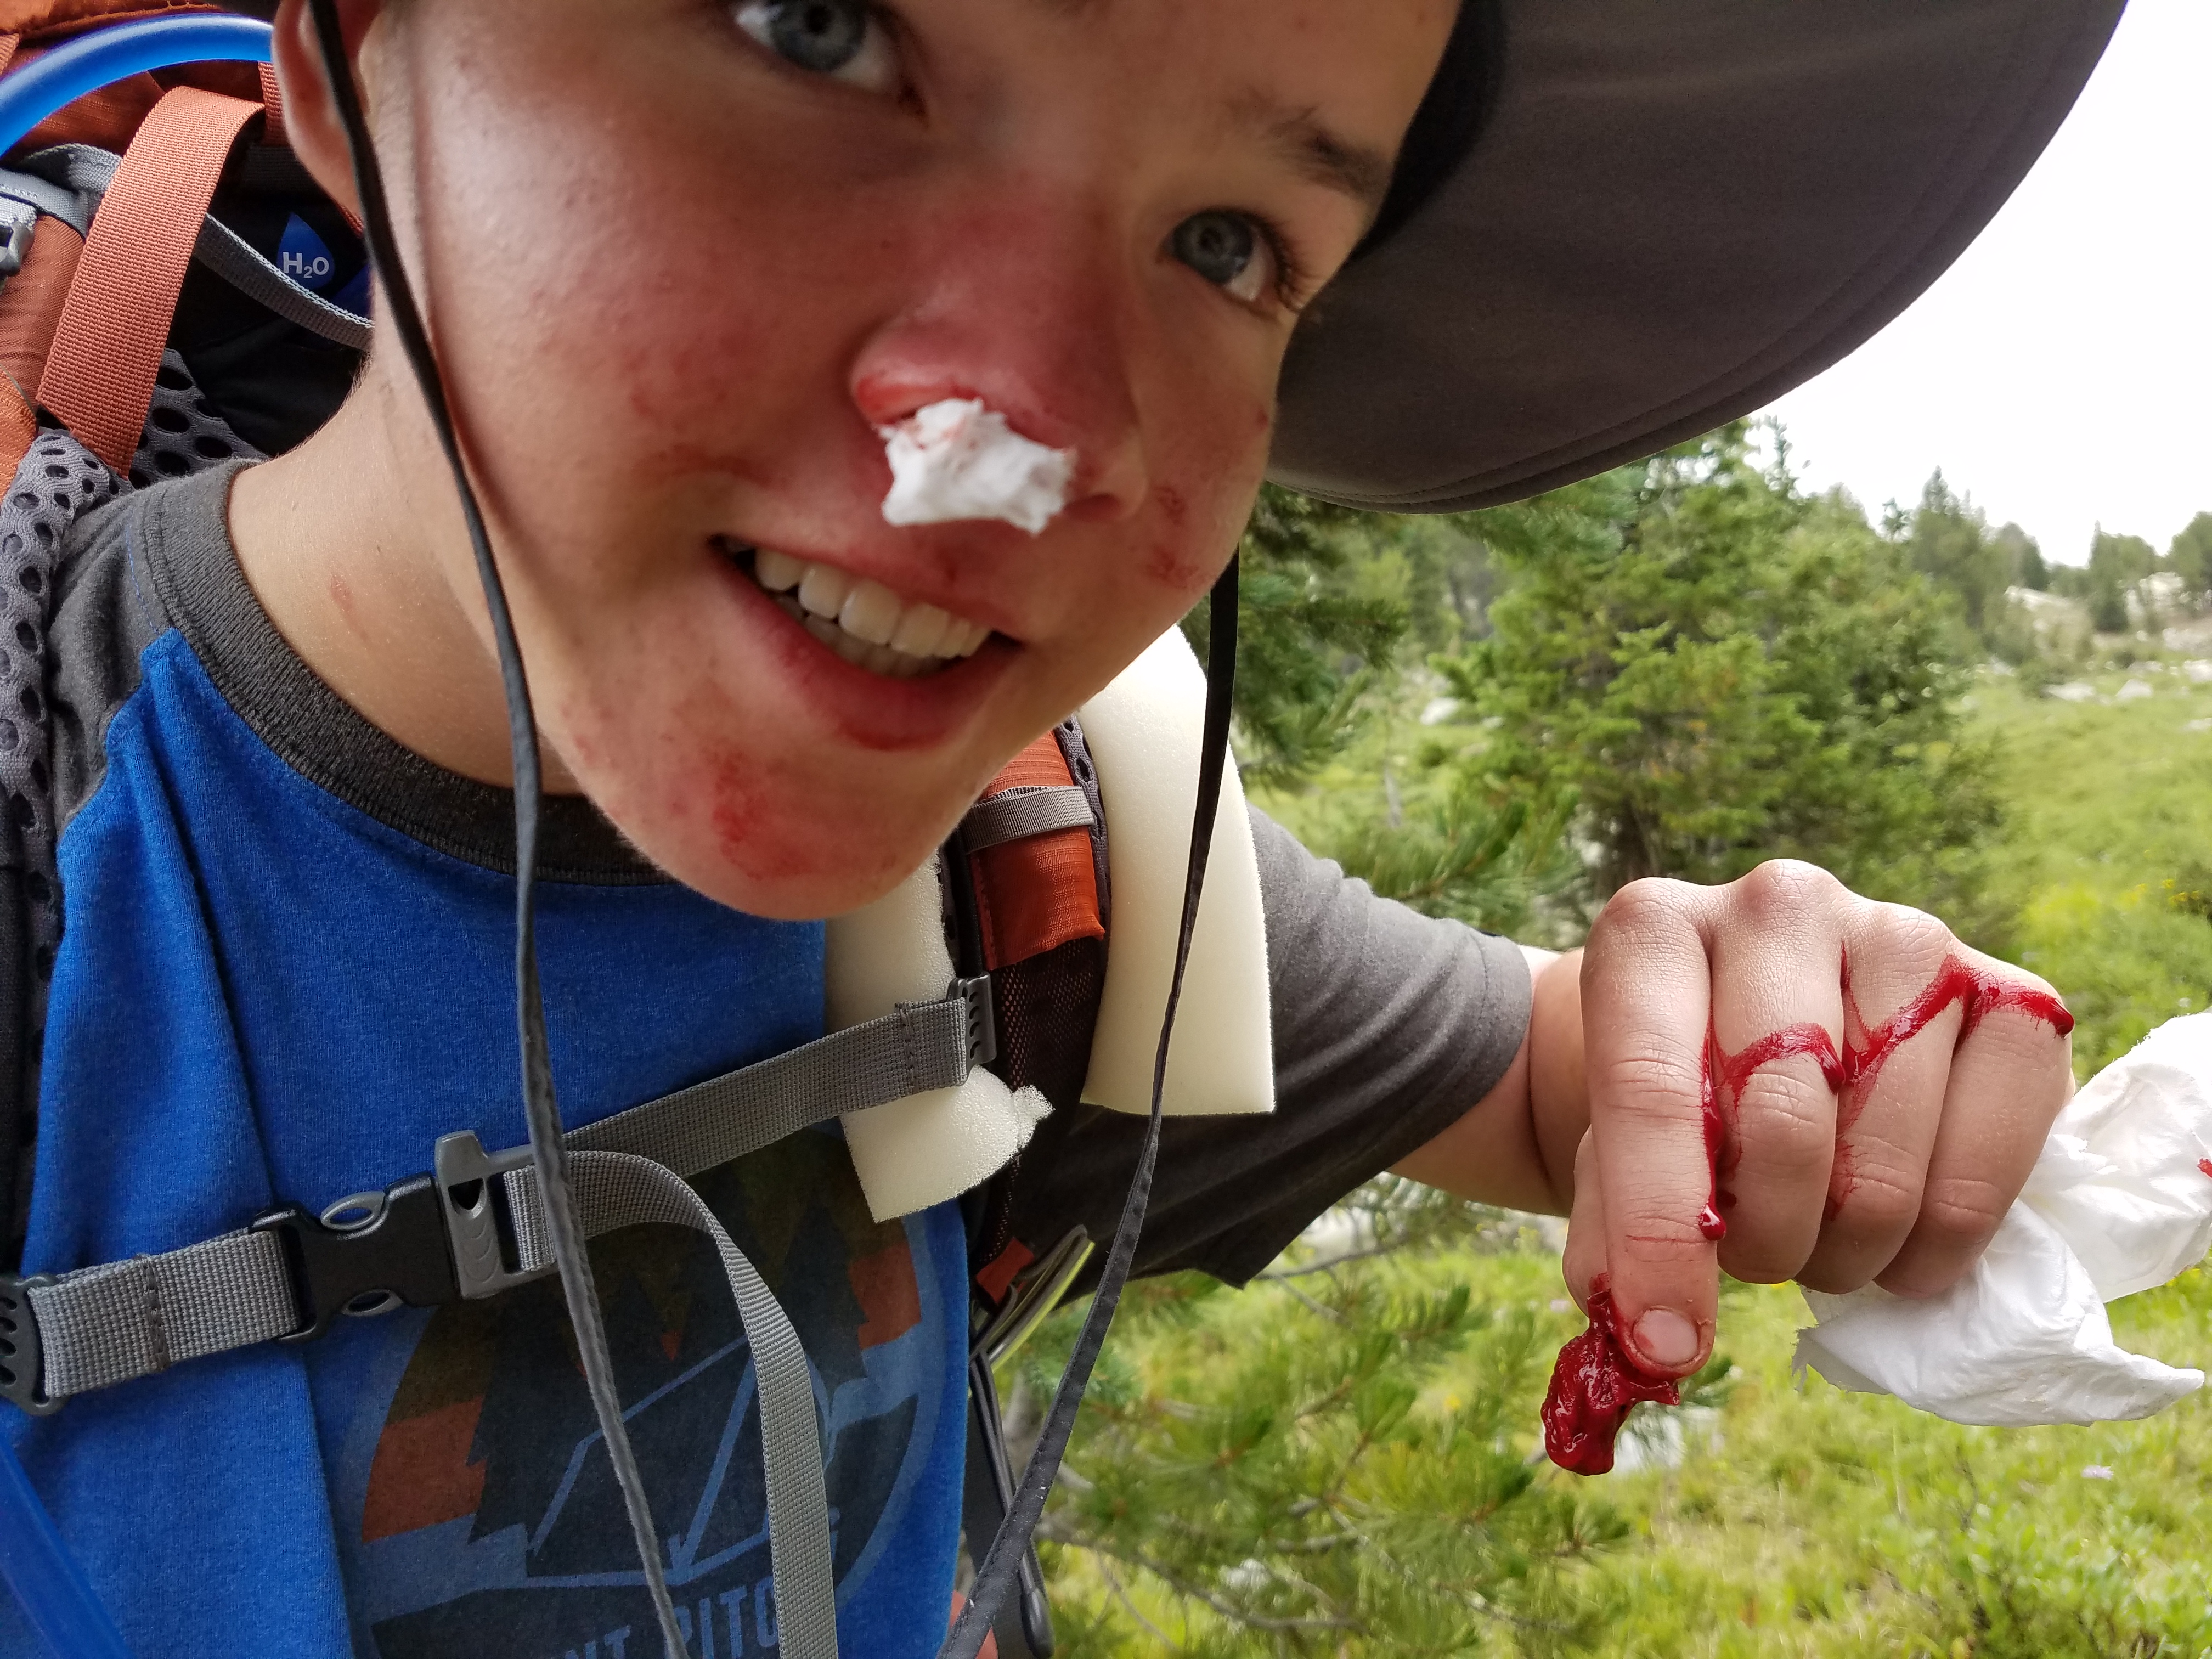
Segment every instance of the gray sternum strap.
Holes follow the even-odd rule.
[[[439,1173],[341,1201],[319,1217],[295,1204],[269,1212],[246,1229],[172,1252],[50,1276],[0,1275],[0,1396],[33,1413],[51,1413],[72,1395],[156,1373],[178,1362],[273,1340],[300,1342],[321,1335],[337,1316],[485,1297],[553,1269],[527,1148],[489,1156],[466,1134],[447,1137],[438,1148]],[[927,1090],[956,1086],[995,1054],[988,980],[959,981],[941,1001],[918,1004],[570,1133],[566,1142],[577,1156],[623,1154],[688,1177],[813,1126]],[[514,1250],[507,1249],[487,1188],[500,1184]],[[584,1209],[586,1232],[596,1236],[629,1223]]]
[[[1085,791],[1075,786],[1024,786],[991,795],[969,810],[961,826],[963,849],[970,854],[1017,840],[1069,829],[1093,829],[1095,821]]]
[[[33,1411],[52,1411],[69,1397],[165,1370],[175,1363],[283,1337],[301,1322],[281,1240],[274,1234],[239,1231],[179,1251],[96,1267],[56,1279],[42,1278],[22,1281],[30,1307],[14,1318],[6,1364],[12,1372],[27,1358],[34,1372],[40,1347],[44,1352],[43,1396],[27,1403]],[[23,1330],[25,1315],[36,1319],[31,1331]],[[37,1338],[24,1353],[26,1334]]]

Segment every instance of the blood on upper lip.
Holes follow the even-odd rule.
[[[1848,1148],[1841,1138],[1856,1120],[1881,1070],[1899,1048],[1956,1001],[1965,1005],[1959,1041],[1966,1039],[1988,1014],[2007,1008],[2021,1010],[2065,1037],[2075,1022],[2055,996],[2031,988],[2009,985],[1953,956],[1923,991],[1878,1028],[1866,1031],[1851,996],[1848,961],[1842,967],[1847,1032],[1840,1054],[1825,1027],[1808,1022],[1772,1032],[1732,1055],[1720,1048],[1716,1029],[1709,1024],[1701,1080],[1701,1119],[1712,1185],[1695,1224],[1702,1237],[1716,1243],[1727,1237],[1728,1226],[1720,1212],[1733,1202],[1721,1188],[1727,1109],[1740,1100],[1743,1088],[1758,1070],[1787,1058],[1811,1056],[1838,1099],[1837,1145],[1826,1218],[1832,1220],[1851,1188]],[[1631,1405],[1640,1401],[1678,1405],[1678,1384],[1653,1377],[1636,1365],[1620,1339],[1617,1313],[1602,1274],[1592,1282],[1589,1329],[1561,1349],[1542,1411],[1547,1455],[1559,1466],[1583,1474],[1603,1474],[1613,1468],[1614,1439]],[[2212,1157],[2198,1164],[2211,1177]]]

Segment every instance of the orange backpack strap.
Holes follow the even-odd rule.
[[[266,115],[263,140],[265,144],[275,146],[289,146],[284,122],[283,103],[280,84],[273,64],[264,63],[258,65],[262,101]]]
[[[975,886],[986,965],[994,972],[1079,939],[1106,937],[1093,851],[1093,813],[1055,734],[1048,732],[1018,754],[997,776],[966,822],[966,842],[974,863]],[[1006,823],[996,834],[976,832],[996,817]]]
[[[0,73],[3,73],[11,63],[21,41],[21,34],[14,33],[0,33]]]
[[[82,443],[118,475],[126,474],[140,440],[173,314],[197,240],[231,147],[261,105],[185,86],[167,93],[145,120],[125,155],[91,228],[39,384],[37,401],[64,422]]]

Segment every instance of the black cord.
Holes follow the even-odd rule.
[[[1162,1129],[1164,1090],[1171,1037],[1195,926],[1225,770],[1237,647],[1238,563],[1233,556],[1212,592],[1206,692],[1198,789],[1177,945],[1156,1058],[1150,1115],[1121,1217],[1090,1308],[1037,1441],[998,1533],[981,1559],[961,1616],[939,1651],[939,1659],[975,1659],[1021,1564],[1059,1470],[1087,1385],[1132,1267],[1150,1196]]]
[[[626,1507],[648,1588],[670,1654],[686,1651],[665,1584],[656,1532],[621,1410],[587,1252],[577,1221],[547,1042],[534,938],[534,878],[543,780],[534,714],[513,617],[433,349],[392,230],[381,172],[347,54],[334,0],[309,0],[324,70],[349,143],[367,243],[394,330],[414,374],[456,487],[492,626],[508,718],[515,811],[516,997],[525,1109],[534,1166],[556,1261],[599,1423]]]

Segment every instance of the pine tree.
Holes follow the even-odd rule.
[[[2199,513],[2172,540],[2166,560],[2170,567],[2179,576],[2181,596],[2193,608],[2201,610],[2212,597],[2212,513]]]
[[[1936,908],[1982,926],[1978,850],[1997,823],[1986,751],[1963,738],[1960,702],[1978,654],[1957,600],[1911,567],[1910,536],[1884,539],[1845,497],[1803,498],[1784,472],[1757,470],[1742,424],[1541,501],[1477,517],[1513,580],[1489,615],[1494,633],[1445,665],[1461,696],[1498,723],[1489,747],[1468,763],[1503,787],[1578,797],[1577,832],[1589,848],[1596,897],[1647,874],[1723,882],[1773,855],[1811,859],[1878,896]]]

